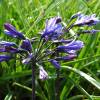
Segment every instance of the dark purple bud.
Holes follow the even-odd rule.
[[[53,59],[51,59],[49,60],[54,67],[58,69],[60,68],[60,66],[59,62]]]
[[[7,61],[11,59],[13,57],[6,55],[0,55],[0,62],[5,61]]]
[[[55,49],[59,52],[68,52],[73,50],[74,51],[78,50],[84,47],[84,45],[82,41],[76,40],[78,41],[75,41],[63,46],[59,46]]]
[[[0,45],[7,46],[17,46],[14,42],[10,42],[4,41],[0,41]]]
[[[75,23],[74,22],[74,26],[79,26],[88,25],[89,26],[97,24],[99,21],[100,23],[100,21],[96,16],[95,14],[94,14],[90,16],[86,15],[83,15],[79,16]]]
[[[71,16],[70,20],[71,20],[78,17],[82,15],[81,12],[79,12]]]
[[[15,38],[25,39],[24,35],[16,30],[15,27],[8,23],[5,23],[4,25],[5,29],[5,31],[4,29],[5,34],[9,35]]]
[[[29,56],[21,62],[24,64],[28,64],[31,60],[33,58],[33,54],[31,54],[33,53],[29,54]]]
[[[48,73],[46,72],[42,66],[40,67],[39,68],[39,79],[44,80],[48,79]]]
[[[56,24],[61,22],[62,21],[61,17],[58,17],[56,21]]]
[[[51,19],[46,21],[46,26],[41,37],[41,38],[45,38],[46,40],[50,39],[48,40],[54,40],[61,36],[63,34],[62,30],[63,28],[60,22],[61,22],[61,18],[59,17],[53,17],[55,18],[51,18]]]
[[[59,57],[55,58],[55,60],[59,61],[63,60],[61,61],[68,61],[72,60],[78,56],[76,55],[66,55],[68,56]]]
[[[21,46],[20,45],[21,48],[26,50],[30,52],[32,52],[32,47],[31,43],[29,39],[25,39],[27,40],[23,40]]]

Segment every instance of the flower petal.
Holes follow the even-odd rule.
[[[49,60],[54,67],[58,69],[60,68],[60,66],[59,62],[53,59],[51,59]]]
[[[5,29],[5,31],[4,29],[5,34],[9,35],[15,38],[25,39],[24,35],[16,30],[15,27],[14,27],[10,24],[9,23],[5,23],[4,25]]]

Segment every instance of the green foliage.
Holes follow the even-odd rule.
[[[45,20],[48,18],[59,15],[63,18],[65,23],[68,22],[71,15],[75,13],[80,11],[86,14],[91,14],[96,13],[99,18],[100,18],[100,0],[0,0],[0,40],[14,41],[18,43],[19,41],[16,39],[14,39],[4,35],[3,30],[3,25],[5,22],[9,22],[13,24],[16,28],[22,32],[29,38],[40,35],[37,33],[41,32],[45,25]],[[88,35],[81,35],[79,39],[85,42],[85,46],[78,54],[78,59],[77,57],[74,61],[66,62],[62,63],[61,73],[60,71],[61,76],[60,77],[61,79],[58,84],[60,84],[59,91],[60,100],[100,100],[100,47],[100,33],[96,33],[98,34]],[[22,63],[15,60],[11,60],[10,62],[4,62],[0,63],[0,100],[31,100],[31,70],[30,66],[26,66],[22,64]],[[43,66],[47,69],[50,76],[50,79],[43,81],[39,80],[37,75],[36,87],[36,90],[37,100],[57,100],[55,91],[56,91],[55,85],[56,86],[57,85],[56,80],[56,72],[54,68],[48,64]],[[95,26],[95,29],[100,29],[100,24],[99,24]],[[33,48],[35,48],[35,46],[33,43]],[[67,66],[71,66],[72,67],[67,67]]]

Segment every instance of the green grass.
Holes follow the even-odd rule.
[[[93,14],[95,13],[100,19],[100,0],[0,0],[0,40],[13,41],[19,43],[19,40],[11,38],[12,37],[6,36],[3,32],[3,25],[6,21],[14,25],[15,27],[29,38],[31,38],[39,35],[38,33],[42,31],[44,28],[45,24],[45,20],[54,16],[60,15],[65,23],[67,23],[72,14],[81,11],[81,12],[90,15],[88,14]],[[85,45],[85,47],[81,50],[80,51],[77,58],[73,61],[67,62],[61,64],[63,68],[61,70],[62,77],[60,83],[60,89],[59,97],[60,95],[60,100],[100,100],[100,33],[96,33],[98,34],[90,35],[82,35],[78,38],[83,41],[84,41]],[[21,63],[15,60],[11,60],[10,62],[4,62],[0,63],[0,100],[31,100],[31,71],[29,66],[24,65]],[[56,100],[55,93],[55,69],[48,64],[44,65],[47,70],[47,72],[51,75],[51,79],[44,81],[39,80],[37,75],[36,86],[36,90],[37,100]],[[95,29],[100,29],[100,24],[99,24],[95,26]],[[33,43],[33,48],[35,48],[35,46]],[[72,67],[67,67],[67,66],[71,66]]]

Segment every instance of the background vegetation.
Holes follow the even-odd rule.
[[[0,40],[2,40],[20,42],[16,39],[14,39],[3,34],[3,25],[6,21],[12,24],[19,30],[25,34],[28,38],[31,38],[39,35],[38,33],[43,29],[45,24],[45,20],[54,16],[60,15],[64,21],[64,22],[68,22],[68,21],[72,14],[74,14],[80,11],[88,15],[90,14],[94,14],[95,13],[100,19],[100,0],[0,0]],[[63,63],[62,66],[63,67],[61,71],[63,77],[60,79],[59,94],[61,100],[83,100],[87,99],[94,100],[100,100],[100,33],[96,33],[98,34],[90,35],[82,35],[80,36],[80,40],[84,41],[85,45],[85,46],[78,54],[78,58],[73,61]],[[31,74],[31,70],[29,66],[24,65],[20,62],[14,59],[9,62],[4,62],[0,63],[0,100],[31,100],[31,79],[32,81]],[[45,81],[43,81],[39,80],[37,75],[36,88],[37,100],[56,100],[55,93],[55,81],[56,83],[55,75],[56,70],[48,64],[44,65],[44,66],[51,77],[51,78]],[[95,26],[95,29],[100,29],[100,24],[99,24]],[[72,67],[67,67],[67,66],[71,66]],[[57,82],[56,85],[59,84]]]

